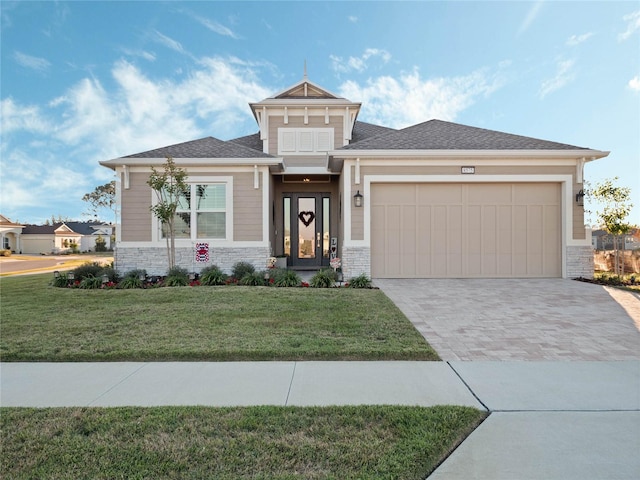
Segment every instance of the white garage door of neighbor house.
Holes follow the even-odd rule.
[[[21,249],[23,253],[30,254],[51,253],[53,246],[53,241],[50,239],[36,239],[24,238],[27,236],[23,234],[21,241]]]
[[[373,278],[490,278],[561,277],[561,189],[558,183],[463,183],[459,184],[371,184],[371,265]]]

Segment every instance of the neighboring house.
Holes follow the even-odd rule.
[[[273,96],[250,105],[260,132],[228,141],[208,137],[101,162],[116,172],[119,218],[115,264],[120,272],[142,267],[152,274],[166,273],[166,245],[159,223],[150,210],[156,196],[147,184],[151,166],[161,169],[168,155],[187,172],[190,189],[178,212],[176,263],[194,272],[213,262],[228,272],[237,261],[248,261],[263,270],[270,255],[287,255],[289,268],[314,269],[329,265],[331,256],[340,256],[345,278],[363,273],[374,278],[521,277],[566,277],[591,276],[594,268],[591,241],[584,225],[584,211],[577,195],[583,187],[584,163],[607,156],[607,152],[435,120],[398,130],[356,121],[362,105],[342,98],[309,81],[305,76],[302,81]]]
[[[593,248],[596,250],[614,250],[613,240],[613,236],[605,230],[594,230],[592,240]],[[634,250],[640,248],[640,230],[634,228],[629,234],[621,235],[618,243],[621,250]]]
[[[9,250],[13,252],[21,252],[21,234],[24,226],[13,222],[4,216],[0,214],[0,249]]]
[[[77,245],[77,250],[81,252],[94,251],[97,238],[102,237],[108,250],[111,245],[111,238],[112,226],[98,222],[70,222],[59,222],[52,225],[26,225],[22,232],[22,252],[31,254],[50,253],[61,253],[71,251],[73,244]]]

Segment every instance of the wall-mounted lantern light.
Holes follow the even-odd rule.
[[[363,197],[363,196],[358,190],[356,194],[354,196],[354,206],[357,207],[362,207]]]
[[[576,195],[576,201],[578,206],[583,206],[584,204],[584,198],[585,194],[582,188]]]

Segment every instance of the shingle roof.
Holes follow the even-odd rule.
[[[63,223],[75,233],[83,235],[90,235],[95,234],[96,231],[94,227],[102,227],[104,224],[100,222],[80,222],[70,221]],[[63,225],[60,221],[51,225],[25,225],[22,234],[54,234],[56,229]]]
[[[273,156],[264,153],[260,150],[248,147],[238,142],[224,141],[211,137],[206,137],[201,139],[185,142],[131,155],[123,158],[163,158],[169,156],[176,158],[269,158]]]
[[[258,133],[253,134],[229,140],[231,142],[251,148],[255,150],[262,151],[263,146],[263,142],[260,138],[260,134]]]
[[[360,121],[356,121],[352,134],[352,139],[351,143],[353,143],[364,140],[364,139],[392,132],[396,132],[397,130],[391,128]]]
[[[566,150],[585,149],[580,147],[522,136],[453,123],[439,120],[432,120],[399,130],[386,133],[355,142],[341,148],[343,150]]]

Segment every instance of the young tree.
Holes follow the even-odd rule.
[[[613,236],[614,256],[614,273],[624,275],[624,259],[620,260],[620,256],[619,252],[620,248],[619,240],[621,235],[626,235],[631,231],[632,225],[625,221],[633,206],[630,202],[630,198],[631,188],[616,186],[615,183],[619,177],[615,177],[612,179],[606,179],[602,182],[597,184],[588,193],[597,203],[603,205],[600,209],[596,211],[596,215],[601,225],[607,232]]]
[[[187,175],[185,170],[177,167],[172,157],[168,157],[161,172],[151,167],[152,172],[147,183],[154,190],[157,199],[157,203],[150,207],[151,210],[161,223],[167,246],[169,269],[175,267],[175,223],[176,211],[180,203],[180,198],[185,196],[185,192],[189,191],[186,182]]]
[[[115,196],[116,191],[115,188],[115,180],[114,180],[106,184],[96,187],[93,192],[85,194],[81,199],[89,204],[89,215],[97,216],[98,210],[102,208],[108,208],[113,211],[114,220],[116,216],[115,211],[115,203],[116,205]]]

